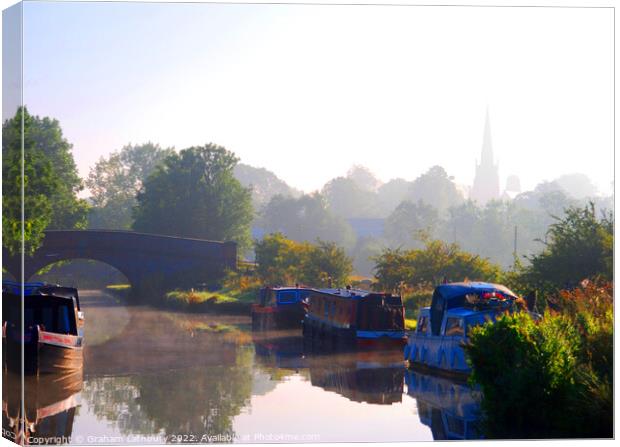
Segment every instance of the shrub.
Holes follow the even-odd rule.
[[[352,260],[347,256],[342,248],[331,242],[326,242],[318,240],[316,244],[311,244],[307,242],[298,242],[287,239],[279,233],[266,236],[260,241],[256,241],[256,259],[258,264],[257,271],[259,277],[264,283],[273,284],[290,284],[301,283],[313,286],[326,286],[331,282],[335,286],[345,285],[352,270]]]
[[[403,284],[409,287],[417,287],[429,284],[436,284],[445,279],[451,281],[474,280],[497,281],[500,276],[500,268],[487,260],[461,250],[457,244],[451,244],[436,240],[427,240],[423,249],[406,250],[398,249],[387,249],[374,259],[376,263],[375,270],[375,277],[379,286],[389,290],[395,290]]]
[[[484,425],[488,436],[498,438],[599,437],[610,437],[613,433],[613,404],[612,397],[613,341],[612,290],[610,285],[599,286],[585,283],[579,290],[561,292],[558,298],[558,308],[562,311],[547,311],[541,321],[537,323],[526,312],[502,316],[494,323],[488,323],[471,331],[470,343],[465,347],[473,369],[471,380],[481,386],[483,394]]]

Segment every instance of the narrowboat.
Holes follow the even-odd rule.
[[[435,375],[425,374],[410,369],[405,374],[405,383],[407,387],[407,394],[416,399],[417,413],[421,423],[430,427],[434,440],[470,440],[483,439],[483,434],[481,428],[481,409],[480,405],[482,394],[480,389],[469,386],[465,381],[461,382],[448,379]]]
[[[24,359],[24,374],[66,373],[76,371],[82,367],[83,354],[82,349],[84,317],[79,304],[79,297],[76,289],[39,283],[23,283],[23,320],[24,324],[22,328],[22,284],[3,280],[2,302],[3,312],[3,342],[5,349],[5,360],[8,370],[21,371],[21,353],[23,347]]]
[[[259,302],[252,305],[251,313],[252,317],[252,326],[254,330],[276,329],[299,328],[304,317],[306,301],[311,289],[303,287],[296,286],[292,287],[265,287],[260,289],[259,294]]]
[[[404,327],[404,308],[401,297],[387,293],[379,293],[348,288],[342,289],[331,289],[313,290],[309,293],[307,310],[303,323],[303,332],[305,336],[313,338],[331,338],[338,342],[354,343],[359,346],[374,346],[381,347],[398,346],[402,347],[406,339]]]
[[[410,367],[429,368],[456,375],[468,375],[471,371],[463,346],[467,343],[470,330],[474,327],[496,319],[499,315],[517,310],[517,295],[504,286],[485,282],[464,282],[438,285],[434,290],[431,306],[422,308],[419,315],[416,330],[408,335],[408,341],[404,351],[404,356]]]
[[[2,398],[3,407],[2,416],[3,437],[21,445],[68,444],[71,438],[75,416],[80,400],[80,393],[83,383],[82,370],[69,374],[49,374],[41,376],[29,376],[23,377],[23,388],[21,374],[3,371]]]

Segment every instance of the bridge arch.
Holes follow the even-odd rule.
[[[100,288],[114,284],[130,284],[129,277],[115,266],[97,259],[81,258],[72,258],[70,259],[55,260],[46,265],[25,280],[28,281],[40,281],[60,284],[81,289]]]
[[[194,286],[200,282],[212,283],[219,280],[227,269],[236,270],[236,242],[221,242],[124,231],[104,230],[54,230],[46,232],[42,245],[33,255],[24,259],[24,278],[30,278],[37,272],[49,264],[64,260],[77,259],[91,259],[108,264],[122,272],[130,282],[135,293],[140,293],[148,290],[154,285],[158,288],[170,288]],[[12,256],[3,248],[3,267],[18,279],[21,275],[21,256]]]

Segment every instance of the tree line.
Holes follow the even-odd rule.
[[[549,230],[567,215],[565,211],[583,206],[586,201],[573,198],[566,191],[594,191],[586,179],[565,178],[553,183],[542,183],[533,191],[523,193],[511,200],[492,201],[484,206],[466,200],[443,168],[435,166],[411,182],[399,178],[383,184],[366,168],[357,165],[344,177],[333,179],[320,191],[305,195],[291,188],[268,171],[242,165],[233,153],[215,144],[191,147],[178,151],[151,143],[127,145],[96,162],[85,181],[79,178],[71,151],[73,146],[67,141],[57,120],[32,116],[25,107],[3,124],[3,245],[13,252],[19,250],[21,229],[20,131],[22,114],[24,118],[25,176],[25,229],[26,253],[32,253],[41,242],[45,228],[76,228],[131,229],[137,231],[238,242],[241,253],[253,252],[252,226],[267,235],[278,233],[300,245],[332,243],[342,248],[354,271],[368,275],[375,274],[382,287],[393,287],[385,266],[388,259],[412,265],[447,257],[456,262],[461,251],[472,255],[463,263],[479,266],[478,277],[491,278],[497,270],[510,270],[535,262],[538,269],[546,268],[543,258],[532,257],[547,251]],[[384,229],[381,235],[357,236],[347,218],[384,218]],[[602,210],[604,199],[597,199],[598,203],[587,210],[596,221],[612,222]],[[434,266],[434,276],[457,272],[462,276],[477,276],[454,267]],[[411,269],[402,272],[400,281],[409,281],[413,274]],[[92,195],[86,200],[77,196],[87,186]],[[543,281],[532,274],[527,278],[530,283]],[[514,251],[515,227],[518,249]]]

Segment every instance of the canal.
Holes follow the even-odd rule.
[[[113,296],[97,291],[82,291],[81,299],[86,317],[83,372],[73,376],[29,377],[26,382],[26,413],[31,443],[117,444],[241,442],[245,443],[369,441],[405,441],[478,438],[478,396],[465,384],[405,370],[401,351],[345,351],[305,342],[298,331],[251,332],[249,317],[211,314],[174,313],[143,306],[124,306]],[[3,422],[5,436],[15,429],[17,379],[5,373],[5,395]]]

